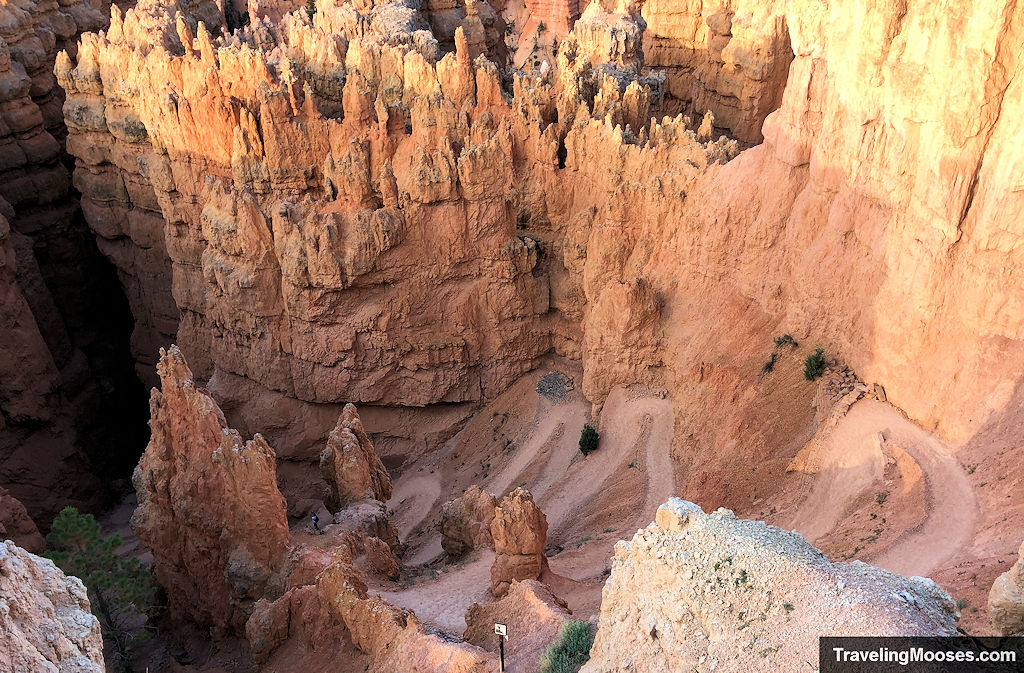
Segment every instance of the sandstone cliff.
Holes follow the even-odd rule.
[[[9,541],[0,542],[0,593],[3,597],[3,608],[0,612],[0,668],[6,671],[73,671],[77,673],[103,673],[105,669],[103,658],[103,643],[98,619],[91,614],[86,590],[80,579],[65,576],[52,562],[29,553]]]
[[[180,351],[174,346],[162,353],[158,366],[162,389],[151,391],[151,439],[133,477],[139,504],[132,518],[132,529],[153,553],[156,578],[167,592],[172,619],[212,627],[217,633],[242,632],[253,602],[262,597],[265,586],[284,559],[289,543],[285,502],[277,488],[275,454],[259,434],[247,442],[227,426],[217,405],[196,383]]]
[[[604,588],[599,626],[589,663],[582,669],[584,673],[620,671],[691,670],[702,662],[715,661],[720,671],[798,671],[817,659],[819,635],[956,635],[956,611],[950,596],[929,579],[903,577],[859,562],[834,564],[797,534],[738,518],[725,509],[707,515],[694,504],[674,498],[658,510],[656,523],[617,545],[610,578]]]

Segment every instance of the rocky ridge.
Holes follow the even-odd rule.
[[[738,519],[726,509],[706,514],[697,505],[675,498],[659,508],[655,523],[616,545],[611,574],[603,592],[599,626],[589,663],[581,670],[585,673],[645,670],[689,670],[703,663],[715,662],[717,671],[775,670],[798,671],[817,659],[819,635],[955,635],[958,614],[950,596],[929,579],[903,577],[861,562],[833,563],[796,533],[786,532],[760,522]]]
[[[10,541],[0,541],[0,615],[0,666],[6,671],[104,673],[103,643],[98,619],[91,613],[86,589],[79,579],[66,576],[50,561],[31,554]]]

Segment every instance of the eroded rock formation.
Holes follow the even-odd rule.
[[[718,671],[776,670],[799,671],[817,659],[819,635],[955,635],[957,612],[950,596],[929,579],[903,577],[861,562],[833,563],[796,533],[786,532],[763,523],[738,519],[726,509],[707,514],[694,504],[674,498],[659,509],[655,523],[616,545],[611,575],[604,589],[598,630],[590,661],[582,670],[587,673],[640,670],[690,670],[705,661],[717,661]]]
[[[370,656],[373,671],[377,673],[397,673],[410,670],[436,670],[443,665],[443,670],[461,673],[482,673],[495,670],[498,664],[497,656],[467,643],[451,642],[434,633],[429,633],[422,623],[410,612],[396,608],[379,596],[369,597],[364,582],[349,560],[340,557],[317,577],[317,590],[333,616],[346,626],[355,646]]]
[[[6,671],[73,671],[77,673],[101,673],[105,672],[102,638],[98,619],[92,615],[85,587],[79,579],[66,576],[50,561],[31,554],[10,541],[0,541],[0,594],[3,598],[0,613],[0,668]]]
[[[475,548],[493,546],[490,529],[498,502],[496,497],[484,491],[474,483],[461,496],[444,504],[441,509],[440,530],[442,538],[441,544],[444,551],[453,556],[459,556]]]
[[[516,646],[508,648],[506,655],[507,667],[510,671],[521,670],[530,671],[539,669],[542,655],[552,643],[557,641],[561,627],[572,616],[564,602],[555,596],[547,586],[535,580],[512,581],[507,594],[499,600],[484,605],[475,604],[470,607],[465,616],[467,626],[464,637],[467,642],[492,652],[499,650],[494,630],[495,622],[506,623],[510,635],[514,636]]]
[[[1022,545],[1017,562],[1006,572],[1000,575],[994,582],[989,595],[988,607],[993,632],[997,635],[1014,635],[1024,632],[1024,545]]]
[[[392,491],[391,479],[376,453],[359,417],[354,405],[347,403],[320,456],[320,471],[327,485],[324,500],[326,507],[334,514],[352,503],[364,500],[374,500],[385,502],[390,499]]]
[[[0,486],[0,541],[9,540],[28,551],[37,554],[42,553],[45,549],[45,541],[39,532],[36,525],[28,515],[24,505],[10,494],[7,490]]]
[[[495,556],[490,573],[492,592],[499,597],[508,591],[511,582],[517,580],[538,579],[547,566],[547,560],[543,551],[546,543],[547,521],[543,513],[535,503],[529,491],[520,487],[509,493],[495,510],[490,529],[495,551]]]
[[[212,627],[217,631],[242,633],[252,603],[262,597],[265,586],[284,559],[289,543],[285,502],[277,488],[275,454],[259,434],[244,442],[237,432],[228,427],[215,401],[197,385],[181,352],[174,346],[162,354],[157,366],[162,388],[151,391],[151,439],[132,478],[140,502],[132,518],[132,528],[142,542],[153,551],[155,575],[167,592],[172,618]]]

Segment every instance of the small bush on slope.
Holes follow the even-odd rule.
[[[827,366],[823,353],[823,349],[819,347],[805,359],[804,375],[807,380],[813,381],[823,374]]]
[[[591,452],[597,449],[599,438],[599,433],[590,424],[585,424],[579,442],[579,449],[581,453],[586,456]]]
[[[542,657],[540,669],[541,673],[577,673],[582,666],[589,660],[589,653],[594,641],[589,622],[577,620],[570,620],[562,626],[558,640],[550,646]]]

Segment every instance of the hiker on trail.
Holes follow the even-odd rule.
[[[319,527],[319,519],[318,515],[314,513],[311,518],[312,520],[313,526],[315,533],[319,535],[324,533]]]

